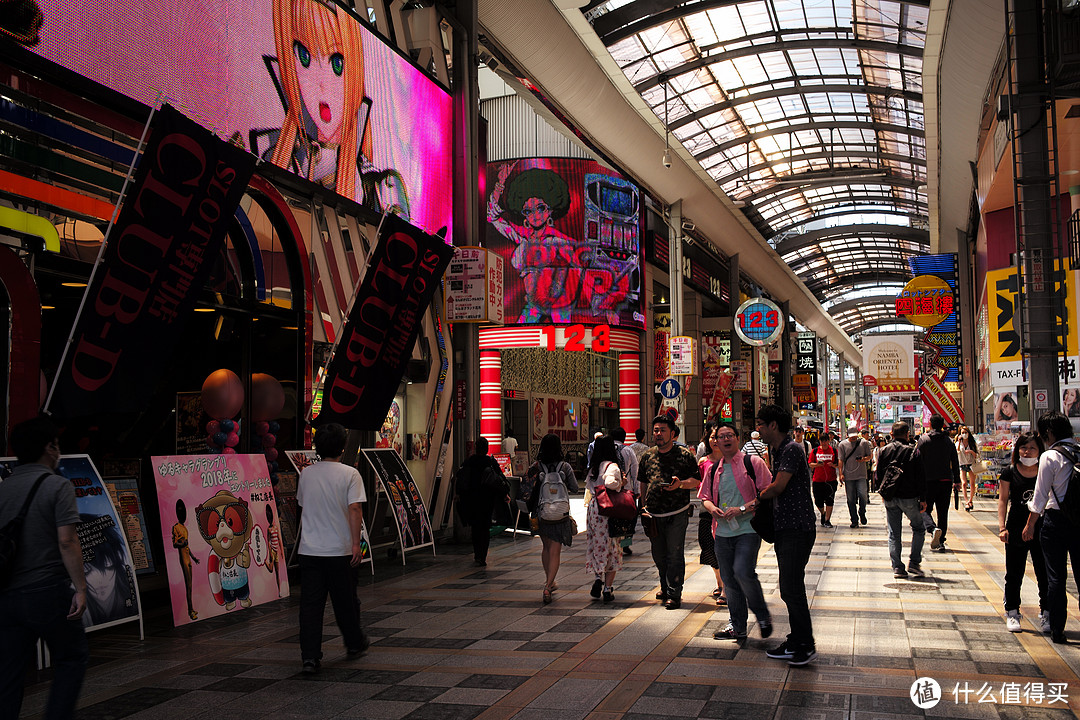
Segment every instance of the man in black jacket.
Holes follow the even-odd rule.
[[[900,478],[893,485],[881,487],[889,532],[889,550],[895,578],[924,577],[921,562],[922,549],[925,541],[925,532],[922,513],[926,506],[924,499],[926,484],[923,477],[923,467],[918,450],[908,443],[909,425],[901,421],[892,426],[893,441],[881,450],[876,472],[877,484],[881,486],[888,468],[895,463],[901,470]],[[902,558],[902,519],[906,515],[913,531],[908,567],[904,566]]]
[[[509,501],[505,490],[508,486],[496,459],[488,455],[489,441],[482,437],[476,441],[475,453],[464,461],[457,474],[455,492],[460,515],[465,522],[471,526],[475,566],[485,567],[490,541],[490,529],[495,503],[500,500]]]
[[[936,413],[930,416],[931,432],[923,435],[917,444],[926,480],[925,498],[928,512],[931,506],[936,507],[937,517],[937,526],[931,544],[932,549],[941,552],[947,551],[945,544],[948,522],[948,515],[953,485],[960,485],[959,462],[955,446],[944,428],[944,418]]]

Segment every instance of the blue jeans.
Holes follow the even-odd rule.
[[[760,548],[761,537],[753,532],[728,537],[715,536],[715,551],[719,570],[723,583],[732,626],[739,634],[745,634],[747,628],[748,608],[752,609],[759,622],[771,618],[756,571],[757,554]]]
[[[299,631],[302,660],[322,659],[323,620],[326,601],[328,594],[332,603],[336,622],[341,632],[347,650],[358,650],[363,644],[364,634],[360,624],[360,610],[356,592],[357,584],[357,569],[350,566],[350,556],[323,557],[300,554],[299,558],[301,573],[301,593],[299,617]]]
[[[816,529],[808,530],[791,530],[777,529],[774,546],[779,574],[779,587],[781,596],[788,609],[790,632],[788,636],[788,648],[815,647],[812,624],[805,587],[805,569],[816,539]]]
[[[76,704],[89,657],[87,642],[81,620],[67,620],[67,616],[74,593],[67,581],[51,586],[29,590],[18,590],[0,594],[0,665],[0,720],[18,718],[23,697],[23,683],[27,664],[31,658],[35,641],[40,637],[44,639],[50,651],[55,672],[44,717],[49,720],[74,717]]]
[[[685,568],[684,547],[689,515],[684,511],[671,516],[655,518],[657,533],[656,537],[651,538],[651,550],[654,563],[658,571],[662,593],[671,599],[680,600],[684,580]]]
[[[899,571],[905,571],[905,567],[902,557],[902,523],[904,515],[908,518],[912,531],[912,538],[910,554],[910,565],[920,565],[923,545],[925,541],[925,530],[923,516],[918,498],[892,498],[884,501],[887,518],[889,537],[889,551],[893,569]]]
[[[1049,509],[1044,513],[1040,540],[1045,560],[1048,591],[1048,606],[1052,633],[1059,634],[1064,632],[1067,614],[1067,566],[1071,558],[1074,580],[1080,577],[1080,533],[1060,510]]]
[[[866,511],[866,507],[869,501],[868,490],[868,482],[866,478],[859,478],[855,479],[850,479],[845,481],[845,486],[847,502],[850,518],[852,523],[858,522],[860,518],[865,518]]]

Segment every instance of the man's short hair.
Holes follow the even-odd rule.
[[[677,426],[674,420],[670,416],[666,414],[662,414],[657,416],[653,418],[652,423],[654,426],[658,423],[666,424],[672,431],[676,430]]]
[[[59,429],[53,421],[46,417],[40,416],[20,423],[13,428],[10,438],[10,447],[21,464],[37,462],[44,455],[47,446],[59,438]]]
[[[940,431],[944,428],[944,417],[937,413],[935,413],[930,416],[930,425],[932,429]]]
[[[329,423],[318,428],[315,433],[314,442],[316,453],[323,459],[337,458],[343,455],[348,431],[339,423]]]
[[[645,436],[645,432],[644,428],[639,427],[635,432],[636,441],[641,442]]]
[[[898,421],[893,424],[891,430],[891,435],[895,438],[905,438],[909,435],[910,427],[908,423],[903,421]]]
[[[1069,418],[1059,411],[1052,410],[1042,414],[1037,421],[1037,426],[1040,437],[1047,438],[1047,431],[1053,434],[1055,441],[1063,440],[1074,436],[1073,430]]]
[[[489,442],[486,437],[481,437],[475,441],[475,454],[483,456],[488,454],[489,446]]]
[[[761,421],[765,424],[776,422],[777,428],[780,432],[786,433],[790,431],[792,424],[792,414],[780,406],[775,404],[762,405],[757,414],[757,419]]]
[[[611,430],[610,435],[615,442],[624,443],[626,439],[626,429],[620,426],[616,426]]]

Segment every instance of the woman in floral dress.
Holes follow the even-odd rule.
[[[593,598],[602,598],[605,603],[614,601],[613,584],[616,573],[622,566],[622,553],[619,544],[610,536],[608,518],[599,514],[595,492],[602,486],[612,491],[623,490],[624,478],[618,463],[618,455],[613,439],[606,435],[595,440],[589,471],[586,482],[591,497],[587,507],[587,529],[586,570],[596,576],[590,593]]]

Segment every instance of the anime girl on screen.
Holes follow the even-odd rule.
[[[394,169],[379,170],[373,164],[373,143],[369,120],[372,101],[366,96],[364,56],[361,24],[342,10],[316,0],[273,0],[273,12],[276,58],[264,58],[284,104],[285,116],[280,133],[270,131],[271,148],[263,154],[263,158],[359,202],[377,212],[388,210],[409,220],[408,192],[403,177]],[[357,194],[358,170],[362,193]]]

